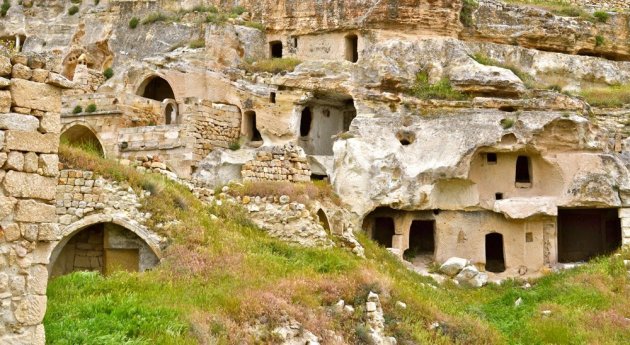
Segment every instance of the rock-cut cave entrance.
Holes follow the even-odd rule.
[[[505,262],[504,247],[504,242],[503,235],[499,233],[490,233],[485,236],[486,269],[487,271],[497,273],[504,272],[506,268]]]
[[[622,241],[622,235],[621,224],[618,214],[618,209],[559,209],[558,214],[558,261],[563,263],[572,262],[585,261],[600,255],[605,255],[610,253],[621,247]]]
[[[300,109],[299,136],[298,143],[304,150],[307,155],[333,156],[333,149],[334,137],[340,133],[348,131],[352,121],[356,116],[357,112],[352,97],[345,95],[319,95],[311,100]]]
[[[409,233],[409,248],[403,253],[406,260],[412,261],[416,258],[421,257],[430,257],[432,260],[435,250],[435,221],[431,220],[414,220],[411,225]]]
[[[62,240],[51,256],[50,265],[50,278],[56,277],[78,271],[95,271],[106,275],[118,271],[128,271],[133,272],[144,271],[157,265],[159,261],[158,257],[144,240],[130,230],[113,223],[98,223],[86,227]]]
[[[143,82],[137,90],[136,94],[145,98],[151,99],[162,102],[166,99],[175,99],[174,91],[170,84],[164,79],[158,76],[152,76],[143,81]]]

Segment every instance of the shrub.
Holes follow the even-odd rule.
[[[81,0],[71,0],[70,2],[74,4],[79,4],[83,1]]]
[[[428,74],[422,70],[421,72],[417,73],[415,82],[411,90],[412,95],[421,99],[431,99],[454,100],[462,100],[467,98],[467,96],[453,89],[449,79],[443,78],[434,84],[430,84],[428,78]]]
[[[88,113],[92,113],[96,111],[97,109],[97,108],[96,104],[92,103],[90,104],[86,107],[86,112]]]
[[[283,72],[290,72],[294,70],[301,62],[301,61],[295,58],[273,58],[271,59],[265,59],[256,61],[252,63],[245,63],[242,67],[247,71],[252,73],[259,72],[266,72],[275,74]]]
[[[73,110],[73,114],[78,114],[83,112],[83,108],[79,105],[77,105]]]
[[[72,16],[77,13],[79,12],[79,7],[75,5],[73,6],[72,6],[68,9],[68,13],[71,17]]]
[[[605,38],[603,36],[599,35],[598,34],[595,38],[595,43],[596,47],[600,47],[600,46],[604,45],[605,41]]]
[[[137,27],[140,21],[139,18],[133,16],[129,22],[129,28],[134,29]]]
[[[512,127],[513,127],[514,123],[515,123],[514,119],[509,118],[505,118],[500,121],[500,125],[501,125],[503,129],[508,129]]]
[[[171,20],[168,16],[163,13],[159,12],[150,13],[147,17],[142,20],[142,24],[145,25],[151,24],[157,22]]]
[[[111,68],[107,68],[103,73],[103,74],[106,79],[111,79],[109,78],[113,77],[114,73],[113,69],[110,67]]]
[[[460,22],[466,27],[471,27],[473,24],[473,20],[472,15],[474,11],[478,6],[478,2],[475,0],[464,0],[463,2],[463,6],[460,13]]]
[[[209,23],[213,24],[222,25],[226,23],[228,18],[225,14],[221,13],[210,13],[206,18],[206,22]]]
[[[201,5],[193,7],[192,12],[199,12],[203,13],[207,12],[212,13],[218,13],[218,9],[214,6],[208,6]]]
[[[94,3],[95,6],[98,6],[100,2],[100,0],[95,0]]]
[[[196,49],[205,47],[205,40],[203,39],[196,39],[198,40],[194,40],[189,43],[189,47],[193,49]]]
[[[1,6],[0,7],[0,16],[5,17],[7,13],[11,6],[9,0],[3,0],[3,2]]]
[[[240,15],[248,11],[247,10],[247,9],[242,6],[235,6],[230,10],[230,14],[236,15]]]
[[[597,11],[593,13],[593,17],[599,22],[604,23],[608,21],[609,17],[610,17],[608,13],[604,11]]]
[[[265,31],[266,28],[265,25],[259,22],[257,22],[247,21],[243,23],[243,26],[245,26],[257,29],[261,31]]]
[[[229,145],[228,146],[230,150],[235,151],[239,150],[240,148],[241,147],[239,142],[237,141],[236,141],[229,143]]]

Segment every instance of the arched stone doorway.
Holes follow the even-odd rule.
[[[94,132],[88,127],[84,125],[80,124],[74,124],[61,133],[61,143],[66,143],[72,146],[85,148],[96,152],[102,157],[104,157],[104,150],[102,145],[100,141]]]
[[[103,274],[108,274],[120,270],[136,272],[141,272],[152,268],[158,264],[161,256],[159,247],[155,241],[151,240],[147,231],[124,220],[97,215],[88,217],[69,226],[63,230],[64,235],[62,239],[51,252],[48,270],[50,279],[77,271],[96,271]]]

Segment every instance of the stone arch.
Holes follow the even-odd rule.
[[[115,215],[96,214],[85,217],[78,221],[67,226],[60,231],[60,236],[61,240],[55,244],[49,255],[48,266],[49,275],[51,275],[54,266],[61,253],[68,243],[75,235],[92,226],[102,224],[115,224],[134,234],[142,240],[148,247],[158,260],[163,256],[160,244],[161,241],[158,235],[152,233],[147,229],[136,222],[123,216]]]
[[[87,145],[91,146],[98,151],[101,157],[105,157],[105,153],[103,146],[96,133],[96,132],[85,123],[77,122],[73,122],[73,123],[66,125],[62,131],[61,134],[60,140],[69,144],[73,146],[78,146]]]
[[[328,216],[324,210],[320,208],[317,213],[317,214],[319,221],[322,225],[325,230],[330,233],[331,232],[331,228]]]
[[[177,102],[173,99],[166,99],[162,101],[162,108],[165,118],[165,124],[169,125],[170,124],[176,124],[180,123],[179,114],[179,110]]]
[[[136,91],[136,95],[147,98],[162,102],[167,99],[176,99],[175,95],[174,90],[169,82],[163,77],[158,75],[153,74],[143,79],[143,80],[137,88]]]

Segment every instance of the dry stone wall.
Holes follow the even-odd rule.
[[[192,135],[195,139],[194,153],[195,161],[199,161],[205,157],[214,147],[228,148],[231,144],[239,141],[241,129],[241,111],[237,106],[226,104],[214,103],[207,101],[201,101],[200,103],[185,106],[185,113],[190,112],[192,126],[191,131]]]
[[[306,155],[301,147],[289,144],[283,146],[263,147],[256,155],[255,159],[244,164],[241,172],[244,181],[279,181],[306,182],[310,181],[311,171]]]
[[[58,172],[59,119],[61,90],[55,84],[58,77],[46,69],[45,63],[36,57],[19,55],[9,59],[0,55],[0,254],[0,344],[45,344],[45,337],[42,322],[46,310],[47,256],[48,244],[56,239],[58,228],[54,203]]]

